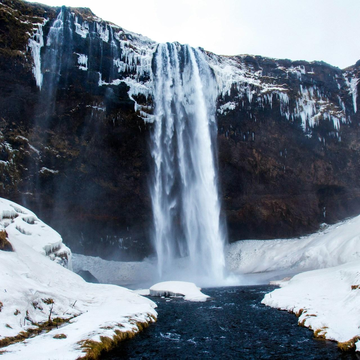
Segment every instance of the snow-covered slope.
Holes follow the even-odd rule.
[[[360,260],[360,216],[359,216],[337,224],[329,226],[324,230],[314,234],[296,239],[262,240],[251,240],[241,241],[228,245],[227,250],[227,263],[230,271],[235,273],[246,274],[252,274],[256,273],[266,275],[277,274],[281,273],[285,276],[309,270],[324,268],[335,266],[355,260]]]
[[[112,338],[116,336],[121,337],[128,331],[130,336],[156,318],[155,304],[149,300],[138,295],[129,290],[117,286],[92,284],[87,283],[77,275],[45,256],[44,244],[53,243],[51,236],[61,243],[61,237],[37,219],[35,215],[14,203],[1,199],[0,204],[0,212],[2,216],[2,226],[6,226],[8,238],[15,252],[0,251],[0,345],[20,334],[25,334],[31,329],[37,329],[46,322],[61,318],[67,321],[62,325],[21,342],[1,348],[5,353],[7,359],[76,359],[85,355],[83,345],[95,345],[91,341],[101,342],[106,337]],[[34,217],[34,224],[30,225],[23,218],[30,215]],[[22,231],[16,228],[23,224]],[[38,226],[39,232],[34,231]]]
[[[54,230],[43,222],[32,212],[24,207],[5,199],[0,198],[0,230],[5,230],[12,241],[18,240],[25,244],[37,252],[50,257],[51,259],[60,264],[71,269],[71,252],[69,248],[63,244],[61,236]]]
[[[344,350],[348,350],[355,347],[360,352],[360,260],[351,262],[335,267],[307,272],[297,275],[289,281],[281,283],[282,288],[276,290],[266,295],[262,302],[266,305],[280,309],[289,311],[297,314],[299,324],[308,327],[313,330],[316,337],[329,339],[339,342],[339,347]]]
[[[339,347],[345,350],[355,347],[360,350],[360,294],[360,216],[329,227],[322,231],[299,239],[258,241],[254,240],[242,241],[229,245],[227,249],[228,264],[231,270],[238,273],[248,274],[250,278],[256,274],[258,282],[300,273],[292,278],[279,281],[281,288],[266,295],[262,302],[266,305],[295,313],[298,317],[298,323],[313,330],[316,337],[339,341]]]

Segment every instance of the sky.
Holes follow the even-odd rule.
[[[126,0],[36,0],[42,3],[53,6],[88,7],[99,17],[122,27],[127,30],[142,34],[157,42],[168,42],[176,41],[196,47],[200,46],[219,55],[249,54],[275,58],[285,58],[293,60],[324,61],[332,65],[342,68],[355,64],[360,58],[360,42],[358,38],[360,31],[360,0],[176,0]]]

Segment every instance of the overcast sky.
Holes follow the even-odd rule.
[[[52,6],[89,7],[95,14],[105,20],[110,21],[128,30],[142,34],[158,42],[176,41],[194,46],[200,46],[215,53],[225,55],[248,54],[295,60],[322,60],[332,65],[342,68],[355,64],[360,58],[360,0],[176,0],[96,0],[36,0]]]

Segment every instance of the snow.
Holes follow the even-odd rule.
[[[87,71],[88,69],[88,56],[84,54],[82,54],[76,53],[76,54],[78,57],[78,67],[80,70]]]
[[[210,296],[204,294],[200,291],[201,289],[197,287],[194,283],[181,281],[167,281],[165,282],[161,282],[154,285],[150,287],[150,296],[183,296],[185,300],[195,302],[203,302],[207,300]]]
[[[358,287],[360,283],[360,260],[356,260],[339,266],[306,272],[298,275],[294,277],[289,281],[283,283],[281,288],[265,295],[262,303],[266,305],[280,309],[289,311],[299,315],[298,322],[303,325],[312,329],[315,333],[328,339],[340,342],[346,342],[360,335],[360,290]],[[356,347],[359,351],[359,342]]]
[[[328,339],[340,342],[346,342],[360,335],[360,216],[329,227],[315,234],[297,239],[277,240],[252,240],[242,241],[229,245],[227,249],[227,261],[230,271],[239,274],[243,274],[243,281],[255,283],[265,283],[272,279],[280,279],[286,276],[294,276],[271,284],[278,284],[282,287],[264,296],[263,304],[292,312],[299,315],[299,323],[312,329],[316,336],[323,336]],[[355,346],[360,350],[360,343]]]
[[[29,210],[8,200],[0,199],[1,227],[5,229],[15,252],[0,251],[0,299],[2,303],[0,329],[0,340],[6,337],[15,336],[19,333],[35,327],[34,323],[41,323],[47,321],[50,315],[52,319],[59,317],[71,320],[68,323],[20,343],[14,344],[0,350],[5,351],[6,359],[76,359],[84,355],[80,344],[85,340],[100,341],[101,336],[113,337],[116,331],[124,332],[129,331],[135,333],[139,331],[136,322],[145,323],[153,322],[157,315],[154,303],[127,289],[112,285],[87,284],[81,277],[46,257],[46,247],[63,246],[60,235],[42,222]],[[19,224],[32,235],[27,235],[21,232],[15,227]],[[57,339],[53,336],[62,334],[67,336],[63,339]]]
[[[258,240],[249,240],[241,241],[228,245],[226,249],[226,255],[228,267],[230,271],[236,274],[257,274],[265,277],[271,278],[280,274],[286,276],[309,270],[331,267],[343,264],[352,261],[360,260],[360,216],[359,216],[337,224],[329,226],[324,224],[325,229],[314,234],[296,239]]]
[[[97,257],[81,255],[82,254],[73,254],[73,271],[77,273],[80,271],[89,271],[98,281],[102,283],[131,286],[141,284],[150,284],[157,273],[157,268],[156,264],[149,261],[135,262],[125,262],[106,260]]]
[[[23,207],[8,200],[0,198],[0,229],[5,230],[12,241],[14,240],[22,242],[35,251],[45,256],[46,255],[56,262],[65,266],[71,268],[71,250],[63,244],[61,236],[54,230],[38,219],[34,213]]]

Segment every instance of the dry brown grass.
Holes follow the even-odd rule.
[[[85,353],[85,356],[78,359],[79,360],[94,360],[99,359],[100,355],[106,353],[118,346],[120,342],[129,339],[133,338],[138,332],[143,330],[149,326],[149,322],[135,322],[136,328],[132,331],[125,331],[115,330],[115,334],[112,338],[103,336],[101,336],[99,342],[91,340],[86,340],[79,342]],[[155,321],[156,321],[156,317],[150,316]]]
[[[64,323],[69,322],[71,319],[56,318],[54,319],[41,324],[36,324],[35,328],[28,329],[27,331],[23,331],[18,334],[18,335],[10,337],[7,337],[0,340],[0,348],[3,348],[12,344],[24,341],[29,338],[35,337],[44,331],[49,331],[56,327],[56,328],[60,325]]]
[[[326,340],[326,331],[327,327],[323,327],[323,328],[318,329],[314,331],[314,337],[317,339]]]
[[[351,351],[355,351],[356,347],[356,342],[360,340],[360,338],[359,336],[355,336],[355,337],[345,342],[338,342],[338,348],[342,351],[346,352]]]

